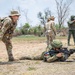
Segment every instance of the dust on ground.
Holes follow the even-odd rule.
[[[1,40],[0,42],[0,75],[75,75],[75,64],[74,57],[75,59],[75,54],[74,54],[65,62],[59,62],[47,63],[42,61],[36,60],[38,61],[30,60],[20,60],[12,62],[8,62],[8,59],[6,49],[4,44]],[[46,48],[46,41],[13,41],[12,39],[13,49],[13,54],[15,59],[19,59],[20,57],[27,56],[36,56],[41,54]],[[61,39],[62,43],[63,41],[64,46],[67,46],[67,40],[65,39]],[[71,39],[71,44],[72,46],[68,47],[70,48],[75,48],[75,47],[74,45],[73,47],[73,42]]]

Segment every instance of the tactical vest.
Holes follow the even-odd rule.
[[[12,34],[13,34],[15,27],[16,29],[17,23],[13,23],[11,18],[9,17],[7,17],[3,20],[1,30],[2,36],[1,34],[2,38],[4,36],[8,36],[6,37],[12,38]],[[8,26],[7,28],[5,27]],[[5,25],[5,23],[6,23],[6,24]]]
[[[17,23],[13,24],[15,23],[12,23],[12,19],[9,17],[8,17],[3,21],[6,22],[4,21],[9,20],[11,22],[7,25],[9,25],[9,27],[6,32],[6,33],[11,34],[12,34],[17,25]]]
[[[69,30],[75,30],[75,22],[71,24],[70,25],[68,21],[68,24]]]

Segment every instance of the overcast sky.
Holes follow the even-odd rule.
[[[9,15],[9,13],[12,9],[17,10],[18,6],[22,9],[20,10],[24,10],[25,12],[28,11],[28,17],[30,20],[30,24],[33,26],[38,24],[39,22],[38,17],[37,19],[37,15],[39,11],[43,12],[46,8],[49,8],[52,12],[52,16],[53,14],[56,18],[55,21],[57,24],[57,19],[56,6],[55,0],[0,0],[0,17],[4,17]],[[18,26],[20,26],[20,24],[24,24],[26,21],[25,17],[23,12],[19,14],[21,14],[19,21]],[[75,15],[75,0],[74,0],[70,7],[70,13],[69,11],[70,15]]]

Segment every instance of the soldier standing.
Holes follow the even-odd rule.
[[[66,22],[68,23],[69,30],[68,39],[68,46],[70,46],[70,42],[71,34],[73,36],[74,44],[75,46],[75,16],[71,16],[70,21]]]
[[[19,15],[18,11],[11,11],[10,15],[3,20],[3,25],[1,29],[2,33],[2,34],[1,38],[4,43],[5,43],[7,51],[9,61],[14,61],[14,58],[12,52],[12,46],[10,38],[11,39],[12,38],[12,34],[13,34],[15,27],[16,29],[18,18],[19,20],[20,13]]]
[[[55,40],[56,33],[56,29],[54,25],[55,25],[54,20],[55,19],[54,16],[50,16],[52,17],[48,18],[46,25],[46,31],[47,43],[47,47],[49,47],[49,46],[53,40],[54,38]]]

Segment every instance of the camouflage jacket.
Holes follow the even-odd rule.
[[[12,19],[9,17],[8,17],[4,19],[2,28],[1,29],[1,38],[5,37],[10,38],[12,38],[12,34],[13,34],[15,27],[16,29],[17,23],[13,24]]]
[[[66,22],[68,23],[69,30],[75,30],[75,22],[70,20],[71,21]]]
[[[55,25],[54,21],[50,20],[52,21],[47,22],[46,25],[46,32],[50,32],[51,30],[56,36],[56,29],[54,25]]]
[[[48,62],[52,62],[58,60],[60,60],[60,58],[59,58],[55,55],[59,53],[59,52],[52,50],[49,51],[44,53],[44,55],[43,60]],[[65,55],[66,54],[62,53],[62,59],[65,59]],[[45,59],[46,57],[46,61]]]

